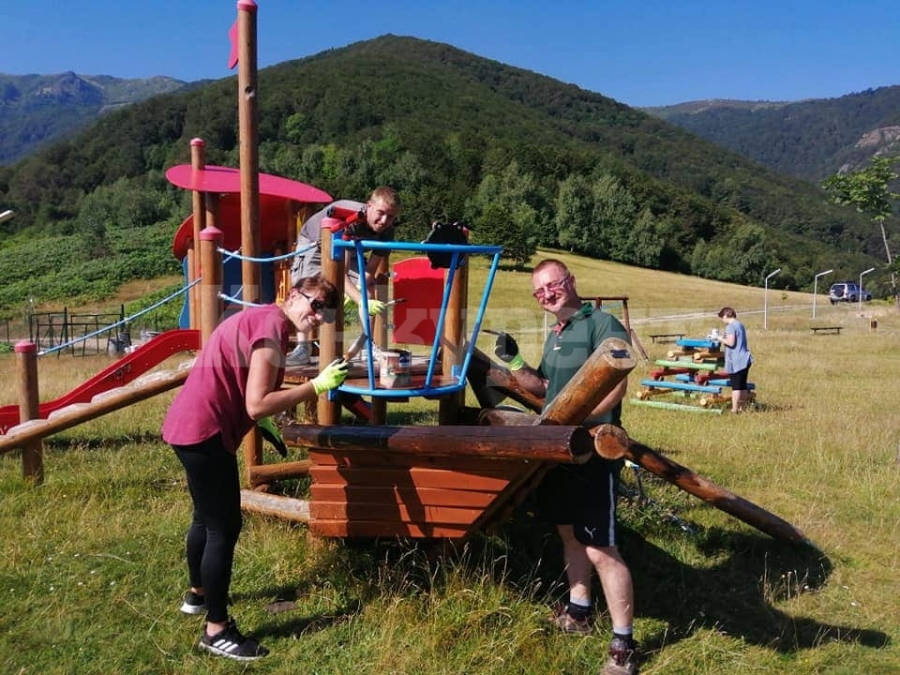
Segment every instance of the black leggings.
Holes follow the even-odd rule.
[[[203,588],[207,607],[207,621],[221,623],[228,620],[227,605],[234,553],[242,525],[240,505],[240,490],[237,457],[223,448],[220,434],[199,444],[188,446],[172,446],[186,471],[188,488],[194,505],[192,520],[186,536],[186,551],[190,586]]]

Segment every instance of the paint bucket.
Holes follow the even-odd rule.
[[[409,386],[410,380],[411,352],[405,350],[393,350],[389,351],[382,351],[381,356],[379,384],[384,388],[404,388]]]

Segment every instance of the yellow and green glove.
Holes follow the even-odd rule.
[[[346,378],[348,373],[349,363],[342,358],[338,358],[333,361],[318,375],[310,381],[317,396],[325,392],[336,388],[342,384]]]
[[[511,371],[516,371],[521,369],[526,365],[525,361],[520,352],[516,341],[512,336],[504,332],[500,332],[497,336],[495,344],[495,353],[500,359],[506,363]]]

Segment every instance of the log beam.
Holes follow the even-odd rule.
[[[743,498],[725,489],[649,448],[629,438],[623,429],[611,425],[600,425],[593,430],[596,453],[609,459],[624,457],[676,486],[776,539],[792,543],[811,544],[803,532],[786,521]]]

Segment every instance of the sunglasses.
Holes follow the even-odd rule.
[[[533,297],[540,300],[550,293],[554,293],[562,289],[571,277],[571,273],[561,279],[551,282],[544,286],[535,290],[533,293]]]
[[[312,310],[316,313],[322,313],[326,309],[326,305],[323,301],[316,297],[311,297],[301,291],[298,291],[309,303]]]

